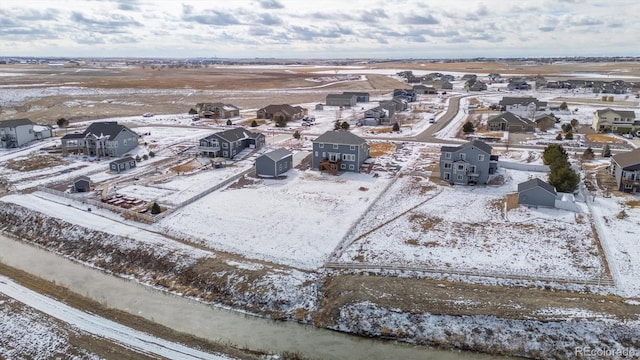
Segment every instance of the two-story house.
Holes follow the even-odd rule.
[[[0,148],[13,148],[22,146],[32,141],[49,137],[51,137],[51,129],[49,126],[37,125],[30,120],[25,118],[20,119],[0,120]]]
[[[450,146],[444,146],[441,148],[440,165],[440,179],[447,181],[453,184],[460,184],[464,185],[473,184],[486,184],[492,175],[496,173],[498,165],[498,155],[491,155],[492,147],[484,142],[478,140],[474,140],[470,142],[456,147]]]
[[[265,135],[261,133],[256,133],[249,131],[244,128],[239,127],[212,134],[199,140],[199,146],[198,150],[206,156],[215,157],[222,157],[231,159],[246,148],[258,149],[265,145]]]
[[[629,152],[617,154],[611,157],[610,173],[615,177],[615,180],[619,190],[627,192],[640,192],[640,149],[636,149]]]
[[[503,111],[507,111],[522,117],[526,117],[531,119],[546,112],[548,104],[547,102],[540,101],[533,97],[503,97],[499,103],[500,106]]]
[[[631,110],[627,111],[616,110],[610,108],[594,111],[594,116],[592,124],[592,128],[596,131],[601,132],[606,132],[610,131],[617,132],[632,132],[640,129],[640,121],[636,120],[635,112]]]
[[[82,133],[67,134],[61,138],[62,150],[64,155],[71,153],[83,154],[93,156],[99,156],[120,157],[138,146],[138,140],[139,136],[129,128],[116,122],[94,122]]]
[[[348,171],[359,172],[361,166],[369,156],[369,146],[366,140],[348,131],[327,131],[313,141],[312,169],[319,170],[325,170],[335,175],[339,170]]]
[[[353,94],[348,94],[328,94],[326,97],[326,105],[329,106],[352,107],[356,105],[357,101],[357,96]]]

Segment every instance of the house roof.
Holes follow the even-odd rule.
[[[212,136],[216,136],[221,138],[229,142],[237,141],[243,139],[251,138],[254,139],[261,135],[260,133],[256,133],[249,131],[242,127],[238,127],[231,129],[227,130],[210,135],[206,138],[208,138]]]
[[[292,153],[288,150],[284,148],[279,148],[264,154],[262,156],[266,157],[276,162],[290,156],[292,156]]]
[[[351,99],[355,97],[357,97],[357,95],[352,93],[351,94],[347,93],[342,93],[344,94],[329,94],[325,97],[328,99]]]
[[[84,135],[81,133],[74,133],[70,134],[67,134],[62,137],[62,139],[75,139],[84,138]]]
[[[538,106],[546,106],[548,102],[543,102],[538,100],[537,98],[531,97],[504,97],[500,100],[499,105],[504,106],[520,104],[521,105],[528,105],[533,102],[534,103]]]
[[[479,140],[473,140],[469,142],[458,146],[445,146],[441,147],[441,151],[446,152],[454,152],[471,147],[475,147],[485,152],[490,155],[492,151],[492,147],[489,145]]]
[[[629,152],[624,153],[620,153],[612,156],[612,160],[616,163],[623,168],[625,168],[640,164],[640,149],[636,149]]]
[[[22,118],[18,119],[14,119],[2,120],[0,122],[0,128],[12,128],[17,126],[26,125],[34,125],[34,123],[30,120],[26,118]]]
[[[289,116],[305,111],[303,110],[305,109],[299,106],[294,107],[288,104],[273,105],[273,104],[258,110],[260,112],[264,112],[270,114],[280,111],[283,112]]]
[[[90,182],[90,178],[86,176],[79,176],[75,178],[73,182],[76,183],[74,182],[82,181],[86,181]]]
[[[365,96],[369,96],[371,95],[367,92],[343,92],[343,94],[348,95]]]
[[[633,111],[624,111],[614,110],[610,108],[606,108],[606,109],[596,111],[598,117],[605,114],[607,112],[612,112],[618,115],[622,118],[626,118],[635,119],[635,112]]]
[[[219,102],[216,103],[199,103],[195,106],[198,107],[203,111],[211,111],[216,108],[220,108],[226,111],[240,110],[235,106],[231,104],[226,104]]]
[[[120,164],[125,163],[129,163],[129,162],[134,160],[134,158],[130,156],[126,156],[128,157],[122,157],[124,158],[117,159],[111,162],[111,163]]]
[[[531,120],[521,117],[510,112],[505,112],[492,118],[487,121],[489,123],[502,122],[506,122],[510,125],[524,125],[531,126],[535,124]]]
[[[328,131],[321,135],[312,142],[317,143],[328,143],[337,144],[356,145],[360,145],[367,142],[366,140],[348,131]]]
[[[90,134],[94,135],[98,137],[107,136],[111,139],[113,139],[124,129],[129,129],[126,126],[118,124],[117,122],[93,122],[83,133],[83,138]]]
[[[538,178],[534,178],[525,182],[518,184],[518,192],[521,192],[529,190],[534,188],[539,187],[554,195],[556,197],[557,193],[554,187],[550,184]]]

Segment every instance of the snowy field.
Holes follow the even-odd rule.
[[[522,207],[506,211],[505,195],[517,192],[517,184],[535,176],[545,179],[545,175],[512,170],[501,169],[506,182],[501,186],[454,187],[438,185],[422,177],[405,176],[395,183],[357,227],[351,244],[341,256],[340,261],[415,267],[446,271],[453,273],[475,271],[499,276],[504,274],[553,276],[586,279],[597,277],[604,271],[587,213],[581,214],[555,209],[528,209]]]
[[[263,259],[306,269],[314,269],[320,266],[352,225],[391,180],[381,177],[375,178],[370,174],[344,173],[337,177],[329,174],[312,171],[290,170],[285,180],[260,180],[256,183],[239,188],[228,188],[223,191],[215,192],[163,219],[157,225],[167,233],[200,242],[209,247],[248,255],[253,258]]]

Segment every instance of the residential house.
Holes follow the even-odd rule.
[[[515,90],[531,90],[531,85],[527,83],[524,79],[511,79],[507,85],[507,89],[512,91]]]
[[[389,112],[388,115],[391,120],[395,115],[395,113],[404,111],[408,109],[408,102],[402,98],[392,98],[394,99],[381,101],[379,102],[381,107]]]
[[[424,85],[415,85],[414,84],[413,89],[417,94],[421,94],[432,95],[437,94],[437,90],[433,87]]]
[[[505,112],[491,118],[487,121],[488,130],[493,131],[525,132],[531,132],[535,131],[536,123],[530,120],[510,112]]]
[[[356,97],[356,102],[359,103],[365,103],[370,101],[370,94],[367,92],[343,92],[344,95],[355,95]]]
[[[226,104],[217,102],[219,103],[197,103],[195,109],[197,113],[200,118],[221,119],[225,119],[232,118],[240,116],[239,108],[231,104]]]
[[[81,192],[87,192],[91,191],[91,182],[89,177],[85,176],[80,176],[76,178],[75,178],[73,182],[72,191],[80,193]]]
[[[445,79],[441,80],[435,80],[432,85],[434,87],[437,89],[446,90],[451,90],[453,89],[453,85],[449,80]]]
[[[483,81],[476,79],[467,81],[465,88],[465,89],[469,91],[482,91],[487,90],[487,85]]]
[[[73,153],[82,154],[93,156],[99,156],[120,157],[138,146],[138,140],[139,136],[129,128],[116,122],[94,122],[82,133],[67,134],[61,138],[62,148],[63,154]]]
[[[473,184],[486,184],[494,173],[496,173],[498,165],[498,155],[491,155],[492,147],[484,142],[478,140],[474,140],[459,146],[444,146],[441,148],[440,165],[440,179],[447,181],[453,184],[460,184],[464,185]]]
[[[289,170],[293,168],[293,156],[291,152],[284,148],[279,148],[264,154],[257,158],[255,162],[256,175],[263,177],[277,177],[283,175]]]
[[[412,89],[394,89],[393,94],[393,98],[400,98],[405,100],[408,102],[414,102],[417,100],[417,96],[416,92]]]
[[[348,171],[359,172],[362,165],[369,156],[369,146],[366,140],[348,131],[327,131],[313,141],[312,168],[316,170],[325,170],[335,175],[339,170]]]
[[[462,81],[469,82],[473,82],[477,79],[477,75],[473,74],[466,74],[462,76],[460,80]]]
[[[326,105],[328,106],[351,107],[355,106],[357,101],[357,96],[352,94],[328,94],[326,97]]]
[[[628,192],[640,192],[640,149],[636,149],[629,152],[616,154],[611,157],[610,173],[614,176],[618,190]]]
[[[503,81],[502,77],[500,74],[496,73],[490,73],[488,76],[489,81],[493,82],[491,83],[495,82],[499,83]]]
[[[299,106],[293,106],[286,104],[280,105],[269,105],[266,107],[262,108],[257,111],[257,119],[266,119],[277,120],[281,118],[287,122],[295,120],[299,120],[303,118],[307,113],[307,109],[303,108]]]
[[[635,131],[640,128],[640,120],[636,120],[636,116],[634,110],[624,111],[607,108],[602,110],[598,110],[594,112],[594,116],[592,124],[592,128],[596,131],[601,132],[608,132],[610,131],[622,133],[626,133]]]
[[[127,156],[113,161],[109,163],[109,168],[111,172],[120,173],[136,167],[136,162],[134,158],[130,156]]]
[[[51,128],[47,126],[37,125],[30,120],[25,118],[18,119],[2,120],[0,122],[0,148],[14,148],[22,146],[32,141],[51,136]]]
[[[532,97],[503,97],[499,104],[503,111],[507,111],[520,116],[524,117],[533,118],[536,116],[546,112],[547,110],[547,102],[540,101],[536,98]]]
[[[554,208],[558,196],[554,187],[548,183],[538,178],[534,178],[525,182],[518,184],[518,204],[535,207],[541,207]]]
[[[543,114],[536,117],[535,118],[536,127],[542,130],[553,128],[558,121],[553,115],[549,114]]]
[[[377,106],[365,111],[364,114],[363,125],[370,126],[380,125],[384,123],[390,123],[390,119],[389,115],[390,111],[387,109],[383,109],[382,106]],[[395,113],[395,104],[394,106],[393,113]]]
[[[261,133],[256,133],[249,131],[242,127],[239,127],[212,134],[199,140],[199,146],[198,150],[206,156],[213,157],[221,157],[231,159],[242,151],[247,148],[254,149],[258,149],[265,145],[265,135]]]

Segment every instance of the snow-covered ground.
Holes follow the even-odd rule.
[[[225,356],[211,354],[158,338],[98,316],[81,311],[21,286],[6,277],[0,276],[0,292],[26,305],[69,324],[80,331],[111,340],[135,351],[164,357],[170,359],[231,359]],[[16,352],[17,356],[24,356],[32,351],[36,358],[43,359],[48,355],[55,357],[64,352],[67,340],[55,328],[49,328],[42,322],[43,316],[34,312],[26,312],[24,316],[5,311],[4,306],[0,308],[0,316],[4,321],[0,321],[0,327],[3,333],[11,334],[17,342],[34,341],[30,344],[31,350],[20,348],[0,352],[4,354]],[[16,346],[11,343],[11,347]],[[24,335],[18,338],[20,334]]]
[[[506,211],[504,195],[517,193],[517,184],[526,181],[532,176],[544,177],[546,175],[512,170],[501,170],[506,182],[501,186],[453,187],[437,185],[425,179],[407,176],[403,177],[385,194],[362,222],[358,224],[355,240],[342,255],[341,261],[417,267],[440,270],[453,273],[478,271],[482,274],[515,274],[534,277],[538,275],[547,277],[596,278],[604,271],[588,215],[555,209],[535,209],[519,208]],[[399,202],[400,195],[406,200]]]

